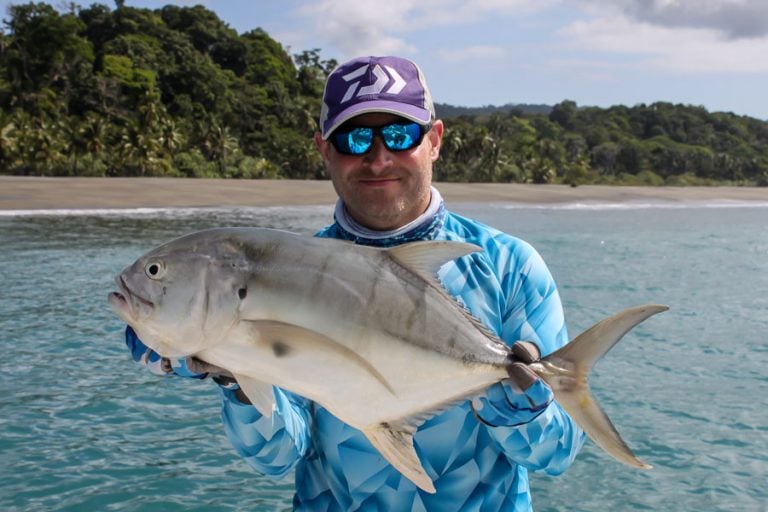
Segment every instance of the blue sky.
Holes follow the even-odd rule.
[[[424,70],[435,101],[466,106],[514,103],[556,103],[568,98],[582,105],[608,106],[618,104],[631,105],[661,101],[701,105],[712,111],[727,111],[768,120],[768,1],[762,0],[268,0],[126,0],[127,6],[157,8],[167,4],[186,5],[203,4],[240,33],[261,27],[293,53],[319,47],[323,58],[345,59],[364,54],[398,54],[415,60]],[[113,7],[112,0],[99,2]],[[3,9],[11,2],[2,0]]]

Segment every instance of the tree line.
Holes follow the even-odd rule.
[[[204,177],[323,179],[328,176],[311,140],[317,124],[324,80],[337,61],[323,58],[318,48],[293,54],[259,28],[239,34],[203,6],[183,7],[169,5],[155,10],[128,7],[116,0],[114,9],[100,3],[84,7],[71,3],[57,10],[44,2],[10,5],[0,35],[0,174],[75,176],[175,176]],[[447,121],[443,148],[435,169],[436,179],[443,181],[639,184],[727,184],[768,186],[768,122],[724,112],[710,113],[702,107],[664,103],[606,108],[580,107],[568,99],[550,108],[482,108],[474,111],[438,104],[438,114]]]

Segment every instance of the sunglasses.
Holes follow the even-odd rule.
[[[432,125],[423,125],[413,122],[395,122],[379,127],[353,126],[347,128],[341,127],[331,135],[330,141],[339,153],[350,155],[362,155],[368,153],[372,148],[374,137],[378,135],[388,150],[394,152],[406,151],[419,145]]]

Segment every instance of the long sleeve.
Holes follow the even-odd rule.
[[[552,353],[569,342],[561,301],[553,278],[542,258],[531,245],[521,240],[485,227],[478,229],[472,221],[460,219],[463,224],[451,226],[454,235],[447,238],[474,243],[484,248],[484,253],[475,255],[471,265],[460,261],[454,266],[443,269],[441,277],[451,293],[509,346],[518,341],[530,341],[537,345],[542,356]],[[584,442],[584,434],[566,412],[555,402],[548,386],[540,381],[524,393],[514,390],[507,381],[490,387],[483,395],[473,400],[473,409],[500,451],[512,462],[529,469],[554,474],[562,473],[570,466]]]
[[[543,471],[549,474],[560,474],[570,466],[584,442],[584,433],[557,403],[552,401],[551,390],[540,380],[524,394],[513,390],[508,383],[499,383],[487,395],[496,399],[491,401],[491,409],[497,414],[489,431],[507,457],[529,469]],[[539,348],[542,356],[546,356],[566,344],[568,340],[561,301],[552,276],[538,253],[525,244],[517,255],[522,263],[518,269],[507,274],[502,281],[502,287],[510,291],[502,320],[501,339],[510,344],[518,340],[533,341]]]
[[[504,453],[513,461],[531,470],[544,472],[551,475],[561,474],[571,465],[584,441],[584,436],[582,431],[556,402],[552,402],[543,412],[530,422],[520,425],[508,427],[503,426],[489,427],[489,431]]]
[[[271,418],[265,417],[252,405],[240,402],[235,395],[235,387],[218,386],[223,399],[222,416],[226,434],[238,454],[247,460],[249,464],[259,471],[270,476],[282,477],[292,469],[300,458],[304,456],[310,443],[309,430],[310,417],[309,410],[309,401],[275,387],[276,408]],[[165,360],[145,345],[138,337],[130,325],[125,332],[125,340],[134,360],[148,369],[153,373],[160,376],[175,375],[200,379],[207,377],[207,374],[195,374],[186,368],[185,360]]]
[[[258,471],[266,475],[281,477],[288,473],[306,453],[310,445],[310,429],[311,425],[310,404],[308,400],[275,387],[276,406],[271,417],[264,416],[252,405],[242,403],[236,398],[233,390],[221,388],[223,400],[222,417],[226,434],[237,453]]]
[[[553,399],[551,390],[542,382],[533,385],[522,395],[505,382],[489,387],[480,404],[464,402],[437,414],[420,426],[414,438],[421,462],[433,477],[439,492],[431,496],[422,492],[385,461],[360,431],[345,424],[321,406],[275,387],[276,406],[271,417],[265,417],[253,407],[239,402],[233,389],[222,389],[222,416],[227,436],[238,454],[260,473],[277,477],[296,469],[296,493],[293,504],[295,510],[521,510],[532,510],[527,475],[530,469],[556,474],[568,469],[584,440],[582,432]],[[562,308],[552,276],[535,250],[525,242],[468,219],[445,213],[435,216],[434,231],[419,234],[418,239],[444,239],[473,243],[484,249],[443,266],[438,274],[447,291],[509,346],[519,340],[532,341],[545,356],[568,342]],[[358,244],[388,246],[414,240],[406,238],[375,240],[352,238]],[[317,235],[348,239],[334,223],[335,228],[323,230]]]

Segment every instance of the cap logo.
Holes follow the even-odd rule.
[[[406,85],[406,82],[396,70],[389,66],[384,65],[384,69],[377,63],[373,68],[372,72],[376,79],[374,83],[360,88],[361,80],[352,82],[347,89],[345,94],[340,103],[346,103],[356,96],[360,96],[378,94],[392,81],[392,85],[388,87],[385,93],[395,95],[399,94]],[[342,77],[346,83],[358,78],[366,73],[370,65],[366,64]]]

